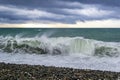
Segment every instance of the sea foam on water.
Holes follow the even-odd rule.
[[[99,41],[91,39],[86,39],[82,37],[52,37],[50,38],[44,35],[45,36],[37,37],[18,37],[20,36],[14,37],[9,36],[3,37],[1,35],[0,40],[0,61],[2,62],[11,63],[22,64],[41,65],[54,66],[65,67],[69,67],[83,69],[105,70],[110,71],[120,71],[120,67],[119,69],[120,63],[120,57],[119,59],[120,53],[120,43],[118,42],[107,42]]]

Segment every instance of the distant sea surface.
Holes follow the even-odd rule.
[[[58,28],[60,29],[56,28],[52,28],[54,29],[48,28],[0,28],[0,35],[3,36],[1,35],[5,36],[8,35],[15,36],[19,34],[25,37],[25,36],[30,37],[32,37],[38,35],[40,36],[45,34],[50,37],[82,37],[90,39],[93,39],[105,41],[108,41],[117,42],[115,41],[119,42],[120,40],[120,28]]]

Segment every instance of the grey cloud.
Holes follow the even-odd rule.
[[[114,1],[110,0],[107,0],[102,3],[102,0],[101,2],[97,0],[86,0],[86,2],[82,0],[63,0],[29,0],[0,0],[0,22],[3,23],[17,23],[32,22],[51,22],[68,23],[75,23],[77,21],[82,21],[84,22],[90,20],[96,20],[113,19],[120,19],[119,13],[120,13],[119,7],[118,5],[113,7],[113,5],[110,6],[110,4]],[[117,4],[115,0],[114,4]],[[105,3],[107,3],[108,1],[109,5]]]
[[[98,4],[106,6],[115,6],[120,7],[120,0],[61,0],[64,1],[77,2],[83,3],[86,4]]]

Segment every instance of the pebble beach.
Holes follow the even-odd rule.
[[[75,69],[71,68],[59,67],[47,66],[35,65],[19,64],[14,64],[4,63],[0,63],[0,80],[119,80],[120,74],[120,72],[115,72],[105,71],[93,70],[83,69],[85,70],[81,69]]]

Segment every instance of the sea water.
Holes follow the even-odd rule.
[[[52,66],[63,67],[67,67],[81,69],[103,70],[108,71],[113,71],[120,72],[120,29],[108,29],[106,28],[102,29],[97,28],[99,29],[79,29],[55,29],[57,28],[52,29],[46,28],[48,29],[40,28],[26,28],[22,29],[16,28],[1,28],[0,31],[0,62],[11,63],[21,64],[40,65]]]

